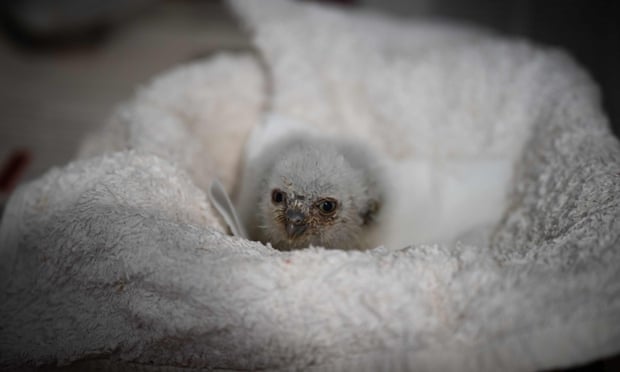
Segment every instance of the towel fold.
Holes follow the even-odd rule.
[[[620,147],[601,110],[596,84],[564,53],[447,24],[398,21],[369,13],[346,12],[325,6],[275,0],[231,2],[252,34],[266,70],[254,54],[226,54],[178,68],[155,79],[113,115],[109,123],[85,142],[79,159],[20,188],[9,200],[0,229],[0,368],[82,363],[111,370],[133,367],[141,369],[313,370],[530,371],[576,365],[620,351]],[[361,139],[388,159],[403,199],[388,207],[386,238],[391,244],[364,252],[313,248],[281,253],[266,245],[228,236],[204,194],[209,183],[217,176],[231,192],[240,166],[243,146],[252,129],[262,124],[263,107],[315,130]],[[414,168],[413,177],[396,176]]]

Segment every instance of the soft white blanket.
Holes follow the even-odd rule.
[[[78,160],[20,188],[10,201],[0,228],[0,367],[80,363],[84,367],[156,369],[163,366],[178,368],[305,370],[528,371],[579,364],[620,351],[620,148],[601,111],[597,88],[586,74],[561,52],[535,47],[524,41],[502,39],[480,31],[420,21],[405,23],[371,14],[346,13],[317,5],[271,0],[232,3],[256,40],[258,54],[225,54],[206,61],[180,67],[152,81],[114,115],[108,125],[86,142]],[[385,155],[394,189],[382,223],[385,246],[362,252],[314,248],[282,253],[262,244],[228,236],[205,196],[205,189],[216,175],[232,191],[239,170],[243,146],[251,131],[260,137],[263,121],[281,120],[339,136],[355,136]]]

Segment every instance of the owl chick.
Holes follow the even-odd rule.
[[[277,249],[286,250],[303,248],[312,245],[328,248],[351,249],[365,249],[373,247],[369,237],[383,198],[379,181],[379,168],[376,159],[360,144],[324,138],[303,136],[293,136],[278,143],[262,155],[247,171],[242,185],[238,208],[241,219],[247,228],[251,238],[270,244]]]

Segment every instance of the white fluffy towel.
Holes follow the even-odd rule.
[[[101,131],[85,141],[79,159],[21,187],[10,200],[0,227],[0,369],[53,365],[89,369],[158,371],[196,369],[249,370],[300,370],[531,371],[575,365],[620,352],[620,146],[601,110],[597,86],[573,61],[562,52],[447,24],[396,20],[371,13],[347,12],[325,6],[279,0],[235,1],[231,4],[253,37],[257,52],[221,54],[207,60],[183,66],[154,79],[113,115]],[[205,196],[209,183],[217,176],[233,194],[247,139],[259,136],[273,121],[331,135],[356,137],[384,156],[392,190],[381,221],[384,245],[367,251],[326,250],[318,247],[283,253],[260,243],[229,236]]]

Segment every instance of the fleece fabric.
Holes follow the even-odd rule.
[[[565,53],[479,30],[443,23],[398,20],[371,13],[345,11],[322,5],[276,0],[230,2],[255,42],[256,52],[221,55],[177,68],[158,77],[138,91],[134,99],[122,106],[102,129],[86,140],[77,160],[21,187],[11,198],[0,226],[0,368],[15,369],[37,366],[73,366],[79,370],[300,370],[531,371],[576,365],[620,352],[620,147],[602,111],[597,86]],[[270,129],[296,126],[330,135],[355,137],[383,156],[392,189],[381,220],[381,246],[365,251],[328,250],[318,247],[283,253],[264,244],[230,236],[206,198],[207,187],[217,176],[233,195],[244,158],[252,155]]]

